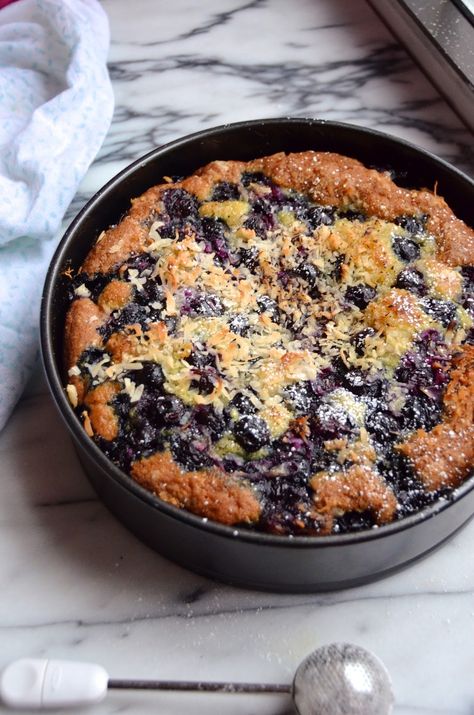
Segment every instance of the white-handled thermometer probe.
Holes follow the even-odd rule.
[[[96,664],[62,660],[32,659],[27,658],[14,661],[5,668],[0,677],[0,700],[8,707],[16,709],[54,709],[92,705],[101,701],[111,689],[126,689],[211,692],[232,693],[291,693],[298,715],[388,715],[392,711],[393,695],[389,676],[384,666],[374,655],[360,647],[348,644],[333,644],[317,649],[298,665],[292,685],[253,683],[110,679],[104,667]]]

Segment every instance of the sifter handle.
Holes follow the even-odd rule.
[[[0,701],[10,708],[21,709],[31,708],[40,709],[84,706],[100,702],[107,694],[108,674],[101,665],[73,661],[25,658],[10,663],[0,675]]]

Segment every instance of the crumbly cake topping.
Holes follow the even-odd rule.
[[[411,513],[467,478],[473,463],[472,354],[474,305],[473,232],[453,215],[440,196],[398,188],[388,176],[339,155],[308,152],[298,155],[278,155],[250,162],[215,162],[187,179],[154,187],[134,201],[130,213],[117,225],[102,233],[69,287],[72,301],[66,323],[67,394],[87,432],[116,464],[165,501],[224,523],[245,523],[250,527],[282,534],[324,534],[377,526]]]

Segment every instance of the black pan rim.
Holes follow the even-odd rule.
[[[352,124],[312,118],[277,117],[222,124],[181,137],[153,149],[127,166],[115,175],[90,198],[67,228],[51,260],[45,281],[41,302],[40,319],[40,337],[42,358],[49,388],[61,415],[73,436],[99,467],[134,497],[146,502],[150,506],[188,525],[225,538],[266,546],[294,549],[328,548],[361,543],[387,538],[393,534],[405,531],[432,518],[462,499],[474,489],[474,476],[469,478],[452,492],[448,499],[440,499],[427,507],[400,520],[379,527],[351,533],[322,536],[282,536],[255,531],[245,526],[228,526],[201,518],[191,513],[168,504],[140,486],[109,460],[84,432],[66,397],[54,352],[51,332],[52,318],[52,300],[64,257],[74,240],[84,218],[95,211],[102,198],[110,193],[127,178],[146,165],[169,151],[229,130],[261,127],[265,129],[269,125],[291,126],[304,125],[324,126],[336,130],[344,130],[367,136],[373,136],[394,146],[402,146],[418,155],[423,155],[436,164],[445,172],[458,176],[474,189],[474,181],[461,171],[436,155],[411,143],[380,131]]]

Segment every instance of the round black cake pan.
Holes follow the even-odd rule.
[[[45,369],[52,396],[71,433],[82,464],[98,495],[116,516],[142,540],[171,560],[206,576],[245,587],[290,592],[311,592],[355,586],[384,576],[427,554],[458,530],[474,514],[474,478],[470,478],[447,500],[442,500],[403,520],[379,528],[348,534],[317,537],[281,537],[212,523],[165,503],[141,487],[109,461],[84,432],[65,395],[66,379],[63,362],[64,321],[67,308],[65,270],[78,268],[101,231],[120,220],[129,207],[131,199],[162,180],[163,176],[186,176],[212,160],[247,160],[281,151],[333,151],[353,157],[380,170],[389,170],[400,186],[436,189],[447,201],[456,214],[470,225],[474,225],[474,182],[446,162],[408,143],[375,131],[345,124],[306,119],[270,119],[237,123],[199,132],[156,149],[126,168],[101,189],[81,211],[66,232],[51,263],[44,288],[41,313],[41,343]]]

